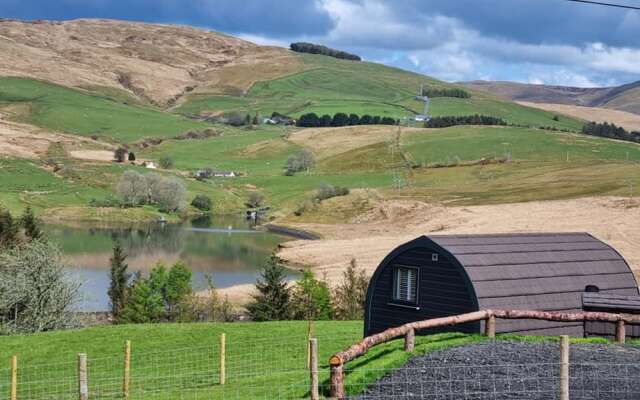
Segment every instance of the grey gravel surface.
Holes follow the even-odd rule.
[[[387,374],[355,399],[388,399],[471,400],[550,400],[559,398],[559,344],[554,342],[539,343],[491,341],[436,352],[412,358],[405,366]],[[570,400],[640,400],[640,347],[609,344],[572,344],[570,354]]]

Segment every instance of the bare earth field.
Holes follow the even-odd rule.
[[[385,125],[368,125],[366,126],[355,126],[331,128],[307,128],[292,134],[289,138],[292,142],[311,150],[318,158],[324,158],[328,157],[376,143],[393,140],[396,136],[398,131],[397,127]],[[403,128],[402,133],[418,131],[427,129],[413,128]]]
[[[337,282],[351,258],[355,258],[358,264],[371,274],[385,255],[398,245],[424,234],[467,234],[533,232],[587,232],[611,245],[624,256],[636,274],[640,278],[640,201],[616,197],[593,198],[481,206],[449,207],[412,201],[383,201],[364,218],[359,218],[360,223],[330,224],[295,224],[295,228],[311,230],[322,234],[325,239],[316,241],[295,241],[283,243],[278,255],[284,262],[311,266],[320,277],[324,272],[331,283]]]
[[[640,115],[628,112],[604,108],[594,107],[587,107],[571,105],[546,103],[520,102],[516,102],[522,105],[543,110],[567,115],[584,120],[601,123],[606,122],[613,123],[628,130],[635,131],[640,131]]]

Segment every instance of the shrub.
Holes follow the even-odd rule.
[[[246,200],[245,206],[249,208],[257,208],[261,207],[264,201],[264,196],[258,192],[251,192],[248,197],[247,202]]]
[[[162,156],[159,161],[159,165],[164,169],[171,169],[174,167],[174,163],[172,159],[168,156]]]
[[[261,273],[261,276],[256,283],[257,294],[253,295],[253,300],[246,307],[250,317],[255,321],[284,320],[289,319],[291,315],[291,296],[290,289],[286,281],[286,269],[280,263],[275,256],[271,256],[265,265]]]
[[[212,207],[212,202],[210,198],[204,195],[198,195],[192,200],[191,205],[199,210],[204,211],[210,211]]]
[[[129,152],[128,157],[128,161],[131,161],[132,162],[136,160],[136,157],[134,152]]]
[[[343,196],[349,194],[349,189],[345,187],[335,186],[328,184],[325,183],[321,184],[313,198],[315,201],[320,202],[327,199],[334,197]]]
[[[41,239],[43,237],[43,233],[41,229],[41,223],[39,219],[35,215],[31,207],[28,205],[25,211],[21,218],[20,223],[23,229],[26,236],[31,240]]]
[[[221,300],[218,294],[211,277],[207,275],[208,287],[205,293],[201,295],[191,294],[184,299],[180,306],[180,314],[178,320],[182,322],[207,321],[211,321],[230,322],[234,320],[233,308],[227,295]]]
[[[364,270],[358,268],[355,259],[352,259],[348,267],[343,274],[343,278],[340,284],[335,288],[333,296],[335,311],[335,315],[336,319],[345,320],[358,320],[363,318],[364,314],[364,308],[369,281],[366,276]]]
[[[126,149],[122,147],[118,147],[114,152],[114,159],[116,162],[120,162],[120,163],[125,161],[127,156],[127,149]]]

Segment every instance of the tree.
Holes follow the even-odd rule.
[[[173,212],[182,210],[185,204],[186,194],[186,189],[183,183],[176,178],[163,178],[161,181],[156,193],[154,193],[153,198],[155,202],[159,206],[160,210],[167,212]]]
[[[127,257],[122,248],[120,241],[116,240],[113,246],[113,253],[110,259],[110,286],[108,290],[108,294],[111,306],[111,314],[117,322],[126,304],[127,298],[129,275],[127,271],[129,266],[125,263]]]
[[[253,118],[252,123],[254,125],[259,125],[260,123],[260,122],[259,118],[258,113],[256,113]]]
[[[290,289],[286,281],[286,269],[280,263],[276,257],[272,255],[266,263],[256,284],[257,294],[253,295],[253,300],[246,307],[251,318],[256,321],[283,320],[290,318],[291,314],[291,296]]]
[[[136,279],[130,289],[127,302],[121,314],[120,321],[126,323],[141,323],[158,322],[164,314],[164,306],[162,296],[157,292],[153,290],[149,280],[140,277]]]
[[[183,262],[179,261],[171,267],[166,277],[164,296],[167,306],[167,311],[169,319],[173,320],[177,319],[178,309],[180,305],[192,292],[191,283],[192,273]]]
[[[120,163],[125,161],[128,153],[127,149],[126,149],[122,147],[118,147],[114,152],[114,159],[115,161]]]
[[[79,299],[79,290],[80,284],[69,277],[61,260],[61,254],[55,245],[43,240],[35,240],[0,251],[0,319],[4,331],[11,333],[26,333],[52,330],[75,326],[76,322],[72,310]]]
[[[332,118],[330,115],[326,114],[325,114],[321,116],[319,122],[319,126],[324,127],[330,127],[332,122]]]
[[[134,152],[129,152],[128,157],[128,161],[131,161],[132,162],[136,160],[136,157]]]
[[[135,171],[127,170],[122,175],[117,185],[116,190],[123,204],[127,206],[135,206],[146,203],[148,196],[148,190],[146,181],[143,175]]]
[[[292,315],[294,319],[313,320],[330,320],[333,316],[333,310],[330,291],[326,282],[315,279],[313,272],[309,270],[305,270],[301,279],[296,282],[292,292]]]
[[[352,259],[348,267],[344,272],[342,281],[336,288],[334,292],[334,299],[335,315],[337,319],[346,320],[355,320],[362,319],[364,315],[364,307],[369,281],[366,276],[364,270],[358,269],[355,259]]]
[[[360,124],[363,125],[368,125],[374,123],[374,121],[372,117],[370,115],[366,114],[360,118]],[[379,119],[378,117],[378,121],[379,123]]]
[[[349,115],[348,120],[348,125],[358,125],[361,123],[360,120],[359,116],[356,114],[353,113]]]
[[[349,117],[344,113],[339,112],[334,115],[332,121],[332,126],[337,127],[345,126],[348,125],[349,119]]]
[[[22,215],[20,223],[27,237],[32,240],[37,240],[42,238],[43,234],[41,228],[41,223],[37,217],[35,216],[31,207],[27,206],[23,215]]]
[[[174,165],[173,159],[168,156],[164,156],[160,158],[159,162],[160,166],[164,169],[172,169]]]
[[[210,198],[204,195],[198,195],[192,200],[191,205],[199,210],[204,211],[210,211],[212,207],[212,202]]]
[[[17,244],[18,240],[19,226],[16,222],[13,217],[9,211],[4,209],[0,209],[0,248],[7,248],[12,247]]]
[[[311,152],[305,149],[304,149],[290,156],[287,161],[285,168],[285,175],[289,176],[293,175],[297,172],[304,171],[308,171],[312,168],[315,163],[315,158]]]

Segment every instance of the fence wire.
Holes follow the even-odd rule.
[[[497,341],[488,341],[466,346],[418,355],[407,362],[374,368],[387,354],[383,351],[368,361],[345,366],[345,390],[349,399],[507,400],[516,399],[546,400],[559,399],[560,372],[558,344],[554,342],[538,343],[524,343]],[[213,341],[210,346],[187,347],[179,349],[136,352],[134,343],[131,359],[129,399],[139,400],[270,399],[308,399],[310,395],[310,372],[308,368],[308,343],[306,335],[284,335],[275,337],[242,338],[227,336],[225,352],[225,385],[220,384],[220,341]],[[570,399],[575,400],[623,400],[640,399],[640,365],[637,361],[640,350],[632,346],[580,347],[572,345],[569,373]],[[78,363],[73,361],[59,363],[19,365],[17,400],[78,399]],[[97,358],[87,354],[89,399],[123,399],[124,355]],[[328,398],[330,392],[328,359],[332,353],[353,343],[358,338],[347,334],[335,336],[324,333],[318,337],[320,398]],[[3,367],[0,371],[0,394],[9,394],[11,370]],[[624,363],[611,363],[611,352],[627,354]]]

